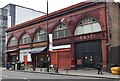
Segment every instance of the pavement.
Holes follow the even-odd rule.
[[[42,68],[42,69],[40,68],[36,68],[36,71],[31,70],[33,69],[21,70],[13,70],[16,71],[28,72],[33,73],[37,73],[50,74],[59,75],[72,76],[76,76],[89,77],[100,78],[111,79],[115,79],[120,80],[120,75],[114,75],[110,73],[106,72],[103,72],[103,75],[99,75],[97,74],[97,70],[95,69],[88,69],[90,68],[76,70],[60,70],[59,68],[58,73],[53,72],[55,71],[49,71],[51,72],[47,73],[46,68]],[[3,72],[5,69],[4,67]]]

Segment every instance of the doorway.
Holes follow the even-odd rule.
[[[87,68],[93,68],[95,63],[94,60],[95,62],[94,58],[94,54],[92,53],[86,53],[82,54],[84,55],[83,59],[84,61],[84,65],[83,66]]]
[[[100,40],[96,40],[92,41],[80,42],[75,43],[75,60],[77,70],[79,68],[97,68],[98,59],[102,57],[102,45]]]
[[[47,54],[45,53],[46,54],[42,53],[44,54],[37,54],[36,57],[36,67],[40,67],[44,68],[47,67]]]

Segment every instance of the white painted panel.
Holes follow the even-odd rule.
[[[67,48],[71,48],[71,45],[61,45],[59,46],[53,46],[53,49],[60,49]]]

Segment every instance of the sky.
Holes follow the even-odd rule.
[[[1,8],[5,6],[10,3],[22,6],[26,7],[31,8],[38,11],[47,12],[46,8],[47,10],[47,3],[46,5],[47,0],[0,0],[0,8]],[[83,1],[87,1],[85,0],[48,0],[49,5],[48,3],[49,7],[48,5],[48,12],[50,13],[61,9],[75,4],[79,3]],[[120,0],[113,0],[119,2]]]

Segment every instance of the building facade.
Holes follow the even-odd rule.
[[[4,7],[0,9],[0,39],[1,37],[0,41],[1,40],[0,42],[1,46],[0,44],[1,48],[0,51],[2,52],[0,52],[2,56],[2,62],[4,66],[5,64],[5,38],[6,40],[5,35],[6,35],[4,29],[8,28],[12,26],[16,25],[31,19],[44,15],[44,13],[39,11],[34,10],[32,9],[17,5],[13,4],[9,4]],[[28,14],[30,15],[25,15]]]
[[[7,10],[1,8],[0,11],[0,64],[2,67],[2,62],[4,66],[5,64],[5,39],[6,35],[5,37],[5,31],[4,30],[7,26]]]
[[[60,10],[49,14],[48,17],[48,29],[47,26],[47,20],[46,16],[42,16],[32,20],[6,29],[7,35],[6,54],[7,52],[7,62],[22,62],[26,65],[31,64],[37,67],[48,67],[46,66],[48,55],[47,57],[48,52],[46,50],[48,46],[47,39],[47,35],[48,33],[53,35],[53,50],[49,52],[50,54],[50,64],[55,64],[60,68],[64,69],[68,68],[68,69],[89,68],[97,68],[97,64],[99,59],[101,59],[103,64],[103,70],[107,70],[107,68],[111,63],[120,66],[120,62],[118,60],[119,54],[118,52],[114,53],[119,48],[118,39],[119,39],[118,35],[119,31],[118,32],[119,27],[118,22],[119,13],[118,13],[120,8],[118,3],[110,2],[111,3],[101,2],[83,2]],[[64,19],[67,21],[63,22],[60,22]]]

